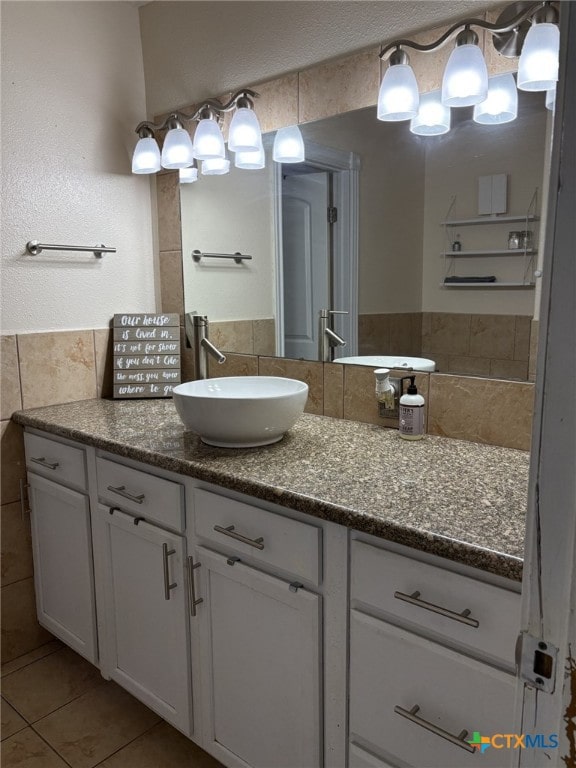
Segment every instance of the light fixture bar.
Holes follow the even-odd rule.
[[[511,18],[506,20],[506,23],[493,23],[480,19],[465,19],[454,24],[434,42],[427,44],[421,44],[408,39],[395,40],[382,48],[379,55],[380,59],[385,60],[391,52],[399,47],[409,47],[424,53],[436,50],[442,47],[458,32],[467,27],[475,26],[486,30],[493,34],[510,32],[540,9],[548,4],[541,1],[530,3],[527,7]]]

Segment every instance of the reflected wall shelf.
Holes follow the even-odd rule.
[[[461,258],[459,257],[492,256],[498,256],[502,255],[507,256],[518,256],[533,255],[538,252],[534,249],[509,249],[490,250],[478,250],[444,251],[441,255],[446,257]]]
[[[479,289],[513,288],[532,289],[536,286],[534,282],[527,283],[519,282],[458,282],[446,283],[442,282],[439,287],[448,288],[474,288]]]
[[[539,217],[534,215],[529,215],[524,214],[520,215],[484,216],[474,218],[464,219],[452,219],[443,221],[441,226],[462,226],[484,224],[494,224],[520,222],[527,222],[539,221]]]

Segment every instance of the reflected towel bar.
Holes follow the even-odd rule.
[[[253,256],[242,254],[239,251],[233,254],[215,253],[205,253],[195,249],[192,253],[192,257],[194,261],[199,262],[203,258],[214,258],[233,259],[237,264],[241,264],[245,260],[251,260]]]
[[[72,251],[83,252],[92,252],[96,258],[102,258],[103,253],[116,253],[117,248],[109,247],[105,247],[103,244],[94,246],[76,246],[53,244],[43,244],[36,240],[31,240],[26,245],[26,250],[31,255],[39,255],[44,250]]]

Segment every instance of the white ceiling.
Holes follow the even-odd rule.
[[[494,2],[478,0],[314,0],[155,0],[139,8],[149,116],[250,84],[259,82],[351,52],[378,45],[385,41],[451,20],[481,14],[485,8],[495,6]]]

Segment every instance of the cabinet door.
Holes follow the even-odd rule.
[[[32,535],[37,611],[39,622],[56,636],[92,663],[97,664],[97,648],[89,500],[87,496],[31,473],[29,474]]]
[[[187,734],[191,733],[189,634],[185,582],[185,552],[183,539],[116,509],[113,513],[101,504],[99,510],[106,529],[105,557],[107,570],[105,581],[107,624],[107,658],[111,667],[105,671],[123,687],[171,723]]]
[[[197,612],[201,623],[203,711],[208,716],[204,747],[228,766],[251,766],[255,768],[313,768],[321,764],[321,653],[320,648],[321,598],[301,588],[290,587],[289,583],[200,547],[198,551],[198,596],[204,599]]]

